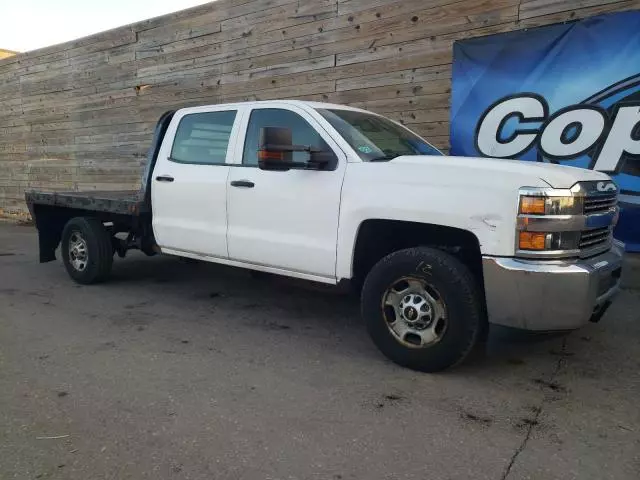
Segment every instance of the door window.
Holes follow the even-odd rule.
[[[292,133],[292,141],[294,145],[304,145],[327,151],[331,151],[331,149],[318,133],[306,120],[296,113],[288,110],[270,108],[272,109],[256,109],[252,111],[248,126],[242,163],[246,166],[258,166],[258,154],[260,139],[260,129],[264,127],[282,127],[291,129]],[[309,161],[309,154],[306,152],[293,152],[292,161],[302,163]]]
[[[231,132],[237,112],[234,110],[202,113],[187,115],[182,118],[177,129],[171,154],[170,160],[180,163],[215,165],[225,164],[227,150]]]

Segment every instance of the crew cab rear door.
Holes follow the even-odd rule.
[[[337,144],[310,113],[294,105],[278,103],[263,107],[255,106],[245,117],[239,143],[243,148],[240,163],[230,167],[228,194],[228,244],[230,260],[282,270],[302,277],[309,276],[331,283],[335,280],[337,234],[341,191],[347,160],[346,156]],[[258,168],[258,152],[261,127],[283,127],[291,129],[293,143],[333,151],[336,161],[323,170],[310,170],[266,171]],[[305,152],[295,152],[293,161],[303,161]]]
[[[236,140],[241,119],[246,106],[208,106],[180,110],[175,115],[167,131],[152,176],[153,229],[157,243],[165,253],[195,255],[228,259],[227,242],[227,187],[230,164],[234,159]]]

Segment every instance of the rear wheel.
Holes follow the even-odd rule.
[[[61,247],[64,265],[70,277],[80,284],[92,284],[101,282],[107,279],[111,271],[113,260],[113,247],[111,239],[111,235],[100,221],[94,218],[77,217],[70,220],[66,225],[63,231],[61,241]]]
[[[387,256],[375,265],[367,277],[362,290],[361,304],[363,316],[373,341],[386,356],[398,364],[421,371],[434,372],[442,370],[461,362],[469,354],[480,335],[485,322],[480,305],[478,290],[473,277],[467,268],[453,256],[435,249],[421,247],[399,251]]]

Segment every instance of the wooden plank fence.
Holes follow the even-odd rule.
[[[455,40],[573,20],[601,13],[640,8],[640,0],[222,0],[77,40],[0,60],[0,215],[25,215],[24,189],[75,190],[136,188],[155,120],[166,110],[183,106],[234,101],[292,98],[326,101],[361,106],[399,120],[447,150],[452,47]]]

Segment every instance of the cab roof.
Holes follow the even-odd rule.
[[[333,109],[357,111],[361,112],[372,113],[362,109],[338,104],[299,100],[294,100],[283,99],[279,100],[252,101],[240,102],[225,103],[213,104],[207,104],[183,108],[179,110],[191,110],[195,109],[200,110],[209,107],[225,107],[229,106],[238,107],[244,106],[255,107],[263,107],[288,105],[300,107],[304,109]]]

